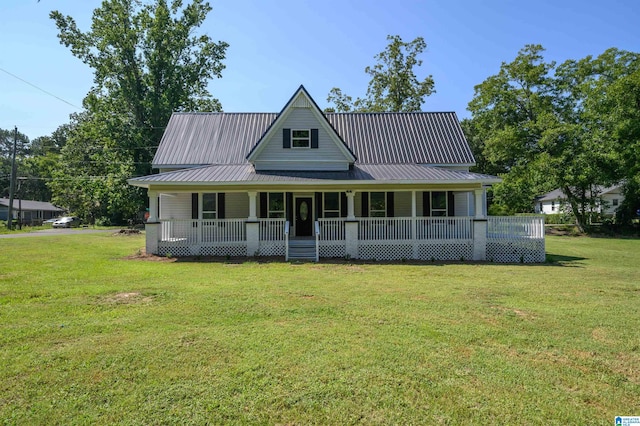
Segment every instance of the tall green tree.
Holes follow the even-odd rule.
[[[151,161],[172,111],[220,111],[221,103],[209,93],[207,86],[211,78],[219,78],[224,68],[223,62],[228,44],[221,41],[215,42],[207,34],[198,34],[198,30],[212,9],[204,0],[194,0],[186,5],[180,0],[158,0],[143,3],[137,0],[104,0],[99,8],[94,11],[90,31],[81,31],[72,17],[54,11],[50,14],[59,31],[59,39],[77,57],[94,70],[94,85],[82,104],[86,110],[70,133],[67,145],[60,151],[65,173],[58,173],[58,181],[53,183],[54,199],[63,200],[73,211],[83,211],[90,217],[106,216],[116,221],[131,217],[144,206],[145,198],[141,191],[121,184],[129,177],[150,174]],[[121,167],[111,168],[108,162],[113,160],[115,154]],[[117,184],[109,177],[120,172]],[[79,191],[84,187],[89,193],[80,195]],[[70,179],[78,177],[75,185],[70,184]],[[92,185],[82,185],[88,179]]]
[[[620,172],[619,144],[611,132],[615,122],[607,95],[619,80],[633,73],[638,65],[638,54],[611,49],[596,58],[588,57],[578,61],[569,60],[558,66],[553,62],[545,62],[543,55],[544,49],[539,45],[527,45],[512,62],[502,64],[499,73],[475,87],[475,95],[467,108],[473,113],[470,122],[465,127],[475,142],[477,155],[484,159],[480,163],[503,177],[503,182],[494,187],[494,200],[510,211],[532,211],[534,197],[555,188],[562,188],[581,229],[586,226],[591,212],[599,202],[598,186],[616,183],[625,177]]]
[[[422,60],[417,57],[426,49],[426,43],[422,37],[418,37],[410,42],[403,42],[399,35],[393,36],[389,35],[387,39],[389,43],[385,50],[375,56],[377,63],[373,66],[366,67],[365,72],[371,77],[365,98],[354,98],[345,94],[338,88],[332,88],[326,100],[335,106],[329,109],[341,112],[409,112],[420,111],[425,98],[435,92],[434,87],[434,81],[431,74],[420,81],[415,74],[415,69],[422,66]]]
[[[10,180],[12,156],[14,144],[14,129],[8,130],[4,129],[0,129],[0,197],[8,197],[10,184]],[[21,164],[29,151],[29,146],[30,142],[27,136],[18,131],[17,135],[16,152],[16,162],[19,174],[22,172]]]

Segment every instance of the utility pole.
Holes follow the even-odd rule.
[[[9,196],[8,217],[8,221],[7,225],[9,230],[13,229],[12,225],[13,219],[13,209],[14,191],[16,175],[16,167],[15,162],[17,146],[17,138],[18,130],[16,125],[14,131],[14,139],[12,156],[11,167],[10,179]]]

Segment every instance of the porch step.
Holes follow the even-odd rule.
[[[289,240],[289,260],[315,260],[316,256],[316,252],[315,241],[311,240]]]

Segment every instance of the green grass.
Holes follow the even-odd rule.
[[[542,424],[612,424],[615,415],[640,415],[640,240],[626,240],[556,237],[546,239],[550,263],[539,265],[457,264],[237,263],[197,263],[122,259],[143,247],[143,238],[96,234],[0,240],[0,418],[7,424]]]

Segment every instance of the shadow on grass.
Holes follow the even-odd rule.
[[[547,253],[545,263],[504,263],[484,261],[461,260],[457,261],[425,260],[413,260],[409,259],[392,261],[382,261],[359,259],[331,258],[321,258],[318,264],[339,265],[408,265],[435,266],[458,265],[491,265],[500,266],[504,265],[513,266],[564,267],[583,267],[582,262],[587,258]],[[316,262],[309,260],[295,260],[285,261],[282,256],[260,257],[191,256],[181,257],[167,257],[142,255],[143,256],[130,256],[125,259],[150,260],[164,262],[187,263],[215,263],[235,265],[250,264],[269,264],[274,263],[296,265],[302,265]]]

